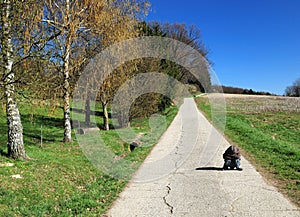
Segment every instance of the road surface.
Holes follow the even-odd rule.
[[[200,216],[215,217],[239,217],[243,216],[264,217],[279,217],[288,216],[293,217],[300,216],[300,210],[290,202],[273,187],[267,184],[262,177],[246,159],[242,158],[241,165],[244,171],[221,171],[223,163],[222,154],[230,144],[219,134],[198,110],[192,98],[187,98],[181,107],[178,114],[168,129],[138,171],[135,176],[109,210],[106,216],[115,217],[158,217],[187,216],[196,217]]]

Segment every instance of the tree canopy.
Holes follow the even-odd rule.
[[[98,53],[115,44],[131,38],[153,36],[170,38],[183,43],[197,51],[205,58],[208,52],[201,38],[201,31],[196,27],[178,23],[163,23],[153,22],[147,23],[141,20],[149,9],[149,3],[145,0],[127,0],[123,1],[117,0],[107,1],[103,0],[97,1],[92,0],[76,1],[65,0],[61,1],[45,0],[41,1],[31,0],[25,4],[20,0],[2,0],[1,5],[0,42],[0,61],[1,65],[0,72],[0,84],[3,89],[2,94],[5,101],[8,124],[8,148],[11,158],[27,158],[25,151],[22,137],[23,129],[17,102],[23,99],[30,103],[44,100],[53,104],[62,103],[64,124],[63,142],[72,142],[71,109],[71,102],[79,78],[90,62],[92,62]],[[119,88],[129,80],[142,73],[157,72],[170,76],[185,85],[192,85],[199,91],[208,91],[203,87],[210,87],[209,61],[206,61],[200,73],[200,80],[193,75],[189,69],[167,59],[149,58],[139,58],[126,62],[114,69],[113,73],[106,77],[105,70],[109,70],[102,67],[103,74],[106,78],[99,89],[93,91],[97,91],[97,100],[101,101],[104,117],[104,124],[103,129],[109,129],[108,118],[108,108]],[[131,107],[130,114],[130,119],[138,117],[144,117],[163,110],[173,102],[167,97],[157,93],[149,93],[137,98]],[[82,93],[82,99],[85,103],[83,109],[86,113],[86,124],[89,125],[90,105],[90,92]],[[86,80],[87,84],[95,82],[100,78],[91,77]],[[120,126],[125,127],[129,125],[120,116]],[[193,59],[190,59],[191,67],[197,67]]]

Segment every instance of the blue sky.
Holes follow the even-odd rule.
[[[300,0],[150,0],[152,7],[152,11],[145,20],[151,21],[154,20],[162,22],[176,22],[196,25],[202,32],[202,38],[210,53],[208,57],[214,64],[213,68],[222,85],[231,86],[252,89],[256,91],[266,91],[277,94],[282,95],[286,87],[292,84],[300,75]]]

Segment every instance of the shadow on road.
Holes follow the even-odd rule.
[[[200,168],[196,168],[196,170],[205,171],[222,171],[223,170],[222,167],[198,167]]]

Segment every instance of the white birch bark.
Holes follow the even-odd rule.
[[[66,143],[72,142],[71,131],[71,127],[70,106],[70,97],[69,70],[70,59],[71,43],[71,37],[70,32],[67,32],[66,36],[65,49],[63,65],[64,81],[63,90],[64,88],[64,138],[64,142],[68,142]],[[66,11],[67,21],[66,26],[68,26],[69,28],[70,22],[70,1],[66,0]],[[69,29],[66,31],[70,31]]]
[[[19,112],[16,100],[14,83],[15,79],[14,72],[12,71],[13,61],[13,49],[11,31],[11,26],[12,26],[10,18],[11,2],[10,0],[3,0],[2,16],[3,26],[2,51],[2,55],[5,69],[4,72],[5,74],[4,85],[6,101],[6,112],[8,128],[8,142],[7,144],[9,157],[16,159],[28,159],[25,151],[23,139],[23,129]]]
[[[109,126],[109,117],[107,107],[107,103],[102,102],[103,112],[103,118],[104,126],[104,130],[108,130],[107,131],[110,129]]]

